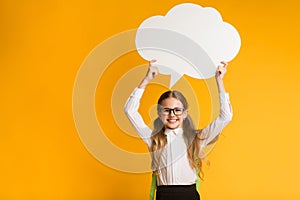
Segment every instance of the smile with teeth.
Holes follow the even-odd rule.
[[[177,119],[168,119],[166,120],[170,123],[175,123],[179,120]]]

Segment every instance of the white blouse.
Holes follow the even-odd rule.
[[[164,130],[167,137],[167,144],[162,153],[158,169],[154,169],[158,171],[157,185],[190,185],[196,183],[197,179],[196,170],[191,167],[188,160],[187,145],[184,139],[182,127],[173,130],[169,129]],[[202,137],[200,149],[201,150],[214,139],[231,120],[232,118],[232,110],[229,99],[228,93],[221,92],[219,93],[220,103],[220,113],[218,117],[201,131],[201,139]],[[139,135],[147,145],[150,150],[151,146],[151,137],[152,131],[145,123],[138,111],[140,103],[140,101],[145,89],[135,88],[126,103],[124,109],[128,118]]]

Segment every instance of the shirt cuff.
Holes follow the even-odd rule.
[[[139,98],[141,98],[145,90],[145,89],[140,88],[136,87],[132,93],[131,96]]]

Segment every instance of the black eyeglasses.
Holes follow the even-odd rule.
[[[175,113],[174,114],[174,115],[179,116],[183,114],[184,108],[176,107],[172,109],[170,108],[161,108],[160,110],[161,114],[166,116],[172,113],[171,112]]]

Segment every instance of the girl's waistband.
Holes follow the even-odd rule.
[[[157,191],[164,192],[185,192],[196,189],[196,184],[191,184],[193,185],[163,185],[157,186]]]

